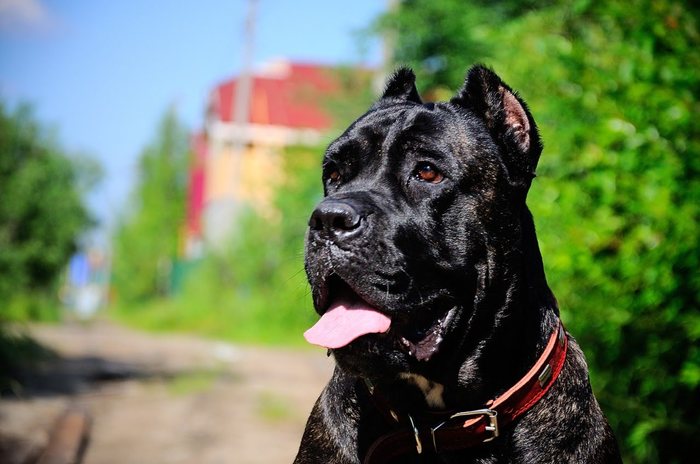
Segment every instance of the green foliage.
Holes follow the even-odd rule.
[[[29,318],[56,318],[58,305],[56,301],[58,278],[75,249],[78,236],[92,224],[81,195],[100,177],[99,166],[85,158],[69,158],[35,121],[29,107],[21,106],[11,115],[0,103],[0,302],[0,320],[21,320]]]
[[[286,176],[276,195],[275,206],[280,215],[272,222],[250,215],[241,229],[242,233],[236,238],[230,254],[227,259],[231,282],[236,290],[236,305],[241,305],[251,312],[252,320],[258,320],[259,333],[268,337],[280,337],[302,342],[301,333],[312,324],[314,317],[303,267],[304,233],[310,212],[321,196],[321,188],[318,176],[321,149],[289,148],[283,154],[283,171]]]
[[[338,83],[338,90],[336,94],[324,98],[322,104],[332,117],[335,133],[345,130],[350,123],[367,110],[376,97],[373,90],[373,82],[376,78],[376,74],[367,69],[350,67],[336,67],[333,76]],[[319,147],[319,157],[322,150]]]
[[[456,85],[462,84],[467,64],[479,62],[491,57],[496,48],[490,41],[494,32],[507,23],[525,14],[537,5],[542,6],[551,4],[554,0],[540,0],[500,1],[486,0],[458,1],[404,0],[395,14],[387,14],[379,18],[367,31],[388,36],[394,44],[394,61],[399,64],[410,65],[416,73],[419,90],[436,100],[449,98]],[[496,44],[507,48],[510,44],[502,43]]]
[[[486,62],[524,96],[538,121],[546,146],[529,200],[537,225],[551,287],[559,299],[565,321],[587,352],[594,389],[615,430],[628,462],[682,462],[698,454],[700,399],[700,249],[698,245],[700,210],[700,104],[696,101],[700,90],[700,43],[697,8],[669,0],[545,2],[526,5],[513,1],[481,2],[411,0],[380,21],[380,27],[397,29],[397,59],[415,65],[428,89],[458,88],[468,65],[475,61]]]
[[[309,213],[321,194],[318,176],[321,149],[291,148],[281,154],[285,179],[277,191],[275,205],[277,213],[273,218],[259,216],[251,210],[246,211],[239,220],[237,231],[224,251],[209,254],[191,270],[181,291],[169,298],[159,298],[139,306],[118,308],[117,317],[140,326],[155,330],[172,329],[200,332],[207,335],[247,342],[261,342],[269,344],[302,344],[302,332],[312,324],[314,317],[303,267],[304,232]]]
[[[142,153],[140,159],[137,186],[132,196],[131,208],[116,232],[114,242],[113,280],[119,300],[127,303],[142,302],[156,296],[166,295],[169,290],[169,276],[172,263],[178,252],[179,236],[185,212],[185,200],[187,176],[187,164],[190,151],[187,131],[179,122],[174,112],[168,111],[161,120],[155,140]]]

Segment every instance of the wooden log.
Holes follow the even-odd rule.
[[[88,442],[90,423],[90,418],[87,412],[81,409],[74,407],[69,407],[58,419],[51,433],[48,444],[46,448],[39,458],[36,464],[79,464],[82,460],[83,455]]]

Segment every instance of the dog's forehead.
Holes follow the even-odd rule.
[[[419,144],[426,149],[446,150],[454,153],[463,152],[470,153],[470,147],[484,144],[478,122],[468,114],[448,103],[430,103],[425,105],[413,104],[395,105],[374,109],[359,118],[337,139],[327,148],[326,157],[339,161],[343,161],[349,158],[366,162],[370,162],[386,155],[394,144]]]

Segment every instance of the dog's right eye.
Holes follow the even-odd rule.
[[[442,181],[444,177],[442,173],[432,164],[427,162],[420,162],[414,171],[414,175],[416,179],[422,181],[435,184]]]
[[[335,163],[330,162],[324,166],[324,178],[326,183],[330,185],[335,185],[339,184],[342,179],[342,176],[338,167]]]

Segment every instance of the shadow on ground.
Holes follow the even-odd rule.
[[[0,401],[0,462],[7,464],[32,464],[48,442],[53,425],[66,409],[79,407],[91,416],[90,440],[84,456],[84,463],[250,463],[292,462],[307,414],[329,375],[333,365],[322,352],[235,346],[225,343],[180,335],[152,335],[101,322],[93,325],[35,326],[30,329],[31,336],[41,344],[40,356],[10,371],[13,380],[5,385]]]

